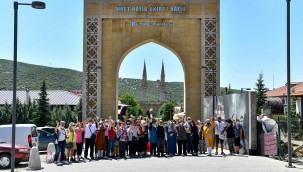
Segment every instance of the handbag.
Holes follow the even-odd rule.
[[[91,133],[91,137],[90,138],[94,140],[96,139],[96,134],[94,133],[92,133],[91,128],[90,130],[90,126],[89,129]]]

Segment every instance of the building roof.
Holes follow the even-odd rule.
[[[273,90],[270,90],[266,92],[266,95],[269,97],[283,97],[287,95],[287,85],[280,87]],[[291,82],[291,95],[294,96],[303,96],[303,82]]]
[[[49,100],[50,105],[76,105],[80,102],[81,96],[77,95],[67,91],[59,90],[48,90],[47,92],[48,96],[47,97]],[[13,91],[6,91],[0,90],[0,105],[3,105],[7,103],[10,104],[12,104],[13,95]],[[26,103],[27,101],[27,95],[26,91],[17,91],[17,100],[18,98],[21,103]],[[29,91],[28,94],[31,100],[31,101],[39,99],[39,95],[40,91],[34,90],[33,91]]]

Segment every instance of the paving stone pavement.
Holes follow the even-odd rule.
[[[91,172],[98,171],[117,172],[115,171],[124,172],[130,171],[133,172],[188,172],[186,171],[195,172],[204,172],[217,171],[219,170],[223,172],[248,172],[252,171],[255,172],[282,172],[303,171],[303,166],[294,165],[298,168],[290,169],[292,168],[286,168],[287,162],[280,161],[271,159],[266,157],[250,156],[246,157],[240,156],[216,156],[208,157],[204,155],[199,155],[199,157],[185,156],[187,157],[177,156],[173,157],[161,158],[154,157],[142,159],[142,158],[135,159],[101,160],[86,161],[67,164],[63,164],[62,166],[58,166],[54,164],[47,164],[43,163],[42,166],[44,167],[43,172],[53,172],[57,171],[64,170],[64,172],[80,172],[87,171]],[[16,171],[27,171],[24,169],[20,169]]]

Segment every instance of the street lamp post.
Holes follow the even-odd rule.
[[[16,128],[16,97],[17,71],[17,45],[18,25],[18,5],[29,5],[36,9],[45,9],[45,3],[43,2],[38,1],[34,1],[31,3],[19,3],[15,1],[14,4],[14,50],[13,57],[14,55],[13,64],[13,103],[12,122],[12,140],[11,159],[11,171],[13,172],[15,167],[15,138],[16,132],[15,134]]]
[[[290,94],[291,96],[290,87],[290,1],[292,0],[286,0],[287,2],[287,119],[288,137],[288,167],[290,168],[292,167],[292,163],[291,138],[291,99]]]

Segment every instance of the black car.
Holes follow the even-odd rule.
[[[55,141],[54,134],[52,134],[46,131],[39,129],[37,129],[37,130],[39,134],[38,138],[39,142],[39,146],[38,147],[39,151],[47,150],[48,144],[51,143],[55,143]]]

